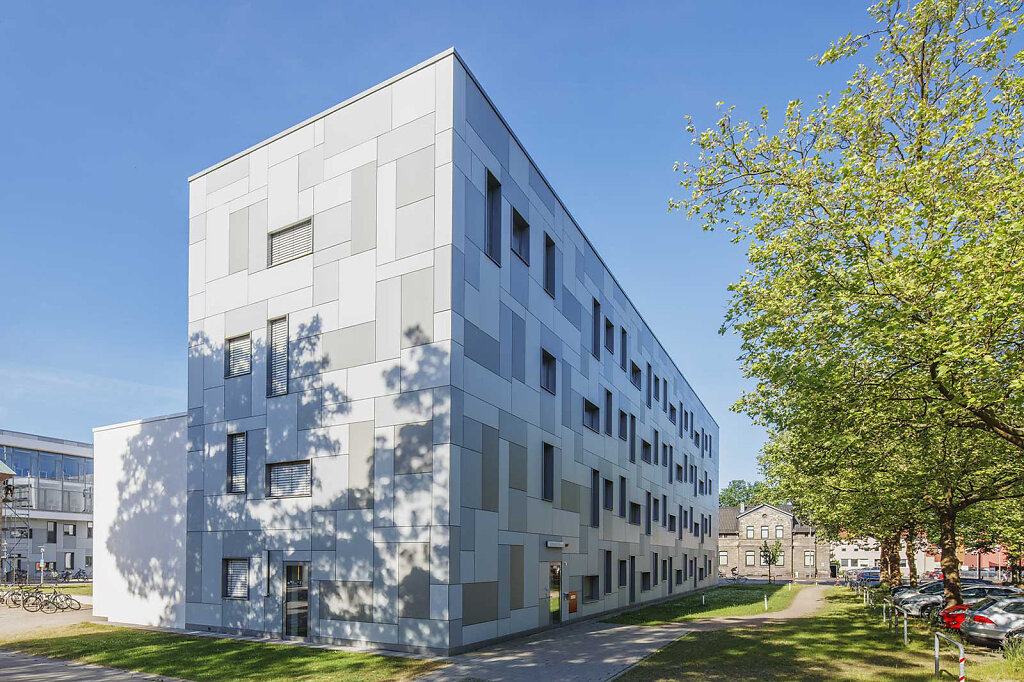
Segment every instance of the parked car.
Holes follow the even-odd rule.
[[[904,602],[903,607],[911,615],[918,616],[928,619],[934,613],[942,608],[944,594],[941,590],[935,593],[913,595]],[[974,603],[989,597],[1008,597],[1020,594],[1024,594],[1024,590],[1012,587],[1005,587],[982,585],[970,585],[961,590],[962,602],[966,604]]]
[[[928,581],[923,581],[914,586],[907,584],[903,584],[891,587],[890,590],[890,594],[894,596],[904,592],[918,590],[928,584],[929,584],[935,581],[927,580]]]
[[[902,606],[910,599],[919,595],[941,595],[944,590],[944,585],[943,581],[935,581],[919,587],[915,589],[906,590],[896,595],[893,600],[894,604],[898,606]],[[967,579],[962,581],[963,587],[979,585],[990,585],[990,583],[973,579]]]
[[[960,628],[961,634],[971,643],[989,646],[998,646],[1013,640],[1024,641],[1024,597],[1013,597],[1009,598],[989,598],[972,605],[966,614]]]

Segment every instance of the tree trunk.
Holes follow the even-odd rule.
[[[945,607],[947,607],[961,603],[961,585],[959,571],[959,561],[956,554],[957,542],[955,531],[956,511],[948,509],[940,509],[938,513],[940,532],[941,565],[943,572]]]
[[[906,555],[908,570],[908,581],[911,586],[916,586],[918,578],[916,563],[916,528],[912,527],[907,529],[906,548]]]
[[[880,577],[879,578],[881,583],[887,584],[889,579],[888,544],[889,540],[884,538],[879,540],[880,551],[879,568]]]
[[[902,531],[896,531],[894,534],[890,544],[890,557],[889,586],[897,586],[902,584],[902,577],[899,552],[902,536]]]

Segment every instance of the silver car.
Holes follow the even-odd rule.
[[[961,604],[972,604],[987,598],[1011,597],[1020,594],[1024,594],[1024,590],[1013,587],[970,585],[963,588],[961,594]],[[941,591],[935,594],[918,594],[907,599],[903,606],[910,615],[927,618],[941,610],[945,595]]]
[[[1024,596],[1005,598],[990,598],[973,605],[968,611],[960,628],[961,633],[968,642],[997,647],[1009,639],[1024,639]]]

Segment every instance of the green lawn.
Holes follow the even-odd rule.
[[[92,583],[59,583],[55,584],[47,583],[43,587],[47,589],[52,587],[56,587],[62,591],[66,592],[73,595],[87,595],[91,596],[93,592],[93,588]]]
[[[176,677],[199,682],[224,682],[250,680],[269,681],[299,680],[315,682],[357,680],[361,681],[408,680],[444,665],[436,661],[319,649],[307,647],[171,634],[81,622],[72,626],[41,631],[30,631],[14,637],[0,638],[0,648],[154,674]]]
[[[869,611],[849,589],[833,588],[827,594],[825,608],[814,616],[750,628],[738,627],[722,630],[688,634],[642,662],[619,679],[625,681],[656,680],[726,680],[749,679],[803,682],[825,680],[895,680],[918,681],[933,680],[932,638],[925,624],[914,621],[910,647],[904,648],[901,636],[887,631],[880,621],[877,608]],[[992,650],[969,647],[967,653],[967,680],[1005,680],[1024,679],[1024,662],[1010,663]],[[942,661],[945,672],[956,670],[952,655],[944,654]]]
[[[791,590],[788,585],[774,584],[732,584],[719,587],[703,593],[706,603],[702,604],[702,594],[690,594],[681,598],[617,615],[605,622],[626,625],[659,625],[667,623],[714,617],[750,615],[765,613],[763,595],[768,594],[768,612],[783,610],[789,606],[802,586],[794,585]]]

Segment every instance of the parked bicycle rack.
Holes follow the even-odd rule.
[[[940,644],[939,639],[942,638],[958,650],[959,673],[958,682],[965,682],[965,651],[963,645],[955,640],[941,633],[934,632],[934,672],[935,676],[940,676]]]

